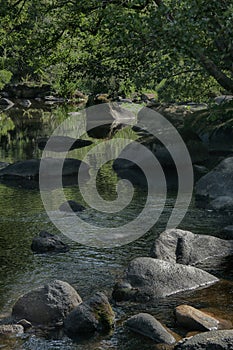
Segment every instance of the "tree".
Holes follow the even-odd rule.
[[[5,66],[0,69],[9,69],[16,80],[28,74],[35,79],[52,82],[58,91],[69,94],[78,87],[91,91],[99,92],[104,91],[114,92],[146,89],[157,89],[162,97],[173,99],[192,98],[204,98],[210,94],[212,90],[222,90],[233,94],[233,69],[232,65],[233,51],[232,35],[233,7],[231,0],[224,0],[216,2],[208,2],[201,0],[85,0],[81,2],[74,0],[14,0],[4,0],[0,12],[0,17],[2,28],[0,34],[0,55]]]

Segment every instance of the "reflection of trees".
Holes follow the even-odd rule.
[[[7,159],[7,161],[14,161],[18,159],[26,159],[40,157],[42,152],[38,150],[36,141],[38,137],[45,136],[49,136],[58,125],[67,118],[67,114],[70,108],[58,106],[60,107],[33,108],[27,109],[17,108],[13,108],[0,114],[0,159]]]
[[[14,130],[15,126],[14,122],[12,120],[8,115],[4,113],[0,113],[0,137],[3,136],[7,136],[9,131],[10,131]]]

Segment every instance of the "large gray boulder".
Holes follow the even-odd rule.
[[[20,177],[30,179],[37,179],[39,176],[41,159],[31,159],[29,160],[19,161],[13,164],[11,164],[4,168],[0,170],[0,177],[9,178]],[[78,174],[81,163],[84,167],[83,170],[88,173],[89,167],[87,164],[77,159],[65,158],[62,173],[63,176],[73,176]],[[43,161],[44,166],[43,167],[43,171],[41,171],[41,175],[47,178],[55,177],[60,175],[59,171],[61,159],[57,158],[44,158]]]
[[[68,314],[73,309],[82,302],[81,298],[74,288],[66,282],[56,280],[31,291],[19,298],[13,307],[12,311],[12,315],[15,320],[25,319],[35,324],[49,325],[53,325],[62,323],[65,318]]]
[[[175,350],[231,350],[233,347],[232,348],[233,340],[233,330],[220,330],[216,331],[213,331],[201,333],[193,336],[193,337],[185,339],[177,344],[174,349]]]
[[[186,265],[194,265],[207,259],[215,256],[218,257],[224,257],[233,254],[233,240],[224,240],[213,236],[205,235],[194,234],[191,232],[178,229],[168,229],[163,232],[155,241],[152,248],[151,252],[151,256],[155,258],[167,261],[173,263],[178,263]]]
[[[125,322],[125,326],[131,330],[132,331],[143,335],[150,338],[151,339],[156,343],[174,344],[176,341],[172,334],[157,320],[151,315],[147,313],[140,313],[136,315],[135,315],[130,318]]]
[[[107,331],[111,330],[114,326],[115,320],[115,316],[110,304],[106,295],[98,291],[96,294],[86,301],[77,306],[67,317],[64,322],[65,330],[66,333],[69,337],[74,338],[91,334],[97,332]]]
[[[151,298],[156,298],[163,297],[184,291],[206,286],[214,283],[218,281],[218,279],[212,275],[195,267],[182,265],[148,257],[141,257],[135,259],[130,262],[126,270],[124,278],[125,283],[117,283],[114,288],[113,294],[114,300],[134,300],[145,301]],[[125,289],[122,289],[122,284]]]
[[[210,172],[201,178],[196,184],[195,190],[196,196],[197,201],[202,202],[208,202],[217,198],[218,197],[225,196],[233,198],[233,156],[225,159],[217,166]]]

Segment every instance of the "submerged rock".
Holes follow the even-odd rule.
[[[68,212],[79,212],[85,210],[86,208],[80,204],[72,200],[68,200],[68,201],[63,203],[59,208],[60,211],[66,212],[70,213]]]
[[[130,329],[132,331],[143,335],[152,339],[156,343],[174,344],[176,341],[175,339],[162,324],[151,315],[147,313],[140,313],[136,315],[135,315],[128,319],[125,323],[126,327]]]
[[[74,288],[66,282],[56,280],[31,291],[20,297],[13,307],[12,311],[12,315],[14,319],[19,320],[23,318],[34,324],[51,325],[59,324],[63,322],[65,318],[69,313],[73,309],[82,302],[81,298]]]
[[[135,298],[137,294],[138,288],[133,288],[131,284],[129,282],[120,280],[119,282],[118,280],[114,286],[114,288],[112,294],[113,299],[120,302],[121,301],[131,300]]]
[[[217,350],[228,350],[232,349],[233,339],[233,330],[216,330],[218,331],[213,331],[201,333],[193,336],[194,337],[184,339],[175,346],[174,350],[212,350],[216,349]]]
[[[204,271],[191,266],[187,266],[147,257],[142,257],[134,259],[130,262],[124,276],[124,281],[128,283],[132,288],[127,288],[125,291],[121,290],[121,300],[127,300],[146,301],[151,298],[156,298],[163,297],[180,292],[210,285],[218,281],[218,279],[212,275]],[[113,295],[117,301],[118,292],[116,284]]]
[[[67,317],[64,323],[66,333],[69,337],[74,338],[91,334],[97,332],[109,331],[114,327],[115,319],[114,313],[110,305],[107,297],[103,293],[97,292],[96,294],[86,301],[77,306]]]
[[[69,249],[68,245],[67,245],[61,241],[61,240],[58,236],[45,231],[41,231],[38,236],[34,237],[31,246],[32,251],[39,253],[56,252],[67,252]]]
[[[168,229],[161,234],[155,241],[153,246],[151,252],[152,257],[174,263],[176,262],[181,264],[190,265],[194,265],[207,259],[215,256],[218,257],[224,257],[233,254],[233,241],[225,240],[216,237],[205,235],[194,234],[191,232],[178,229]]]

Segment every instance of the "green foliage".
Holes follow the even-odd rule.
[[[14,130],[15,126],[15,125],[11,118],[4,113],[1,113],[0,116],[0,137],[8,135],[8,132]]]
[[[233,92],[232,63],[233,52],[232,35],[233,11],[232,1],[228,0],[207,2],[203,0],[165,0],[161,1],[147,0],[86,0],[80,1],[40,0],[3,0],[0,9],[0,58],[4,65],[4,69],[13,73],[13,79],[17,81],[28,76],[33,80],[52,84],[58,93],[69,96],[78,88],[88,92],[117,92],[128,93],[145,89],[158,91],[160,99],[171,100],[206,100],[211,94],[223,91]],[[157,88],[161,83],[165,84],[161,88]]]
[[[12,75],[13,74],[9,71],[2,69],[4,70],[0,70],[0,90],[3,89],[3,88],[6,84],[10,82]]]

